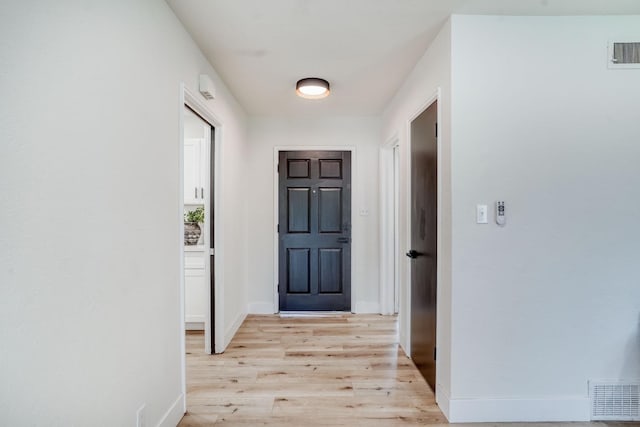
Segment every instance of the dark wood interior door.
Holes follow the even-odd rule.
[[[215,200],[215,128],[211,125],[210,148],[210,154],[209,161],[210,165],[209,186],[209,211],[210,237],[209,242],[210,246],[209,250],[210,262],[210,314],[211,354],[215,354],[215,226],[215,210],[214,212]]]
[[[436,285],[437,273],[437,104],[434,103],[411,123],[411,248],[407,255],[411,260],[411,357],[421,373],[434,391],[436,383],[436,301],[437,289]]]
[[[351,153],[338,151],[284,151],[279,153],[279,306],[281,311],[350,311],[351,305]]]

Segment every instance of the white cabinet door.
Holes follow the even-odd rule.
[[[187,269],[185,272],[185,321],[188,323],[197,323],[202,325],[202,329],[204,329],[205,318],[206,314],[205,283],[205,278],[204,269],[200,270],[192,269]]]
[[[184,150],[184,191],[185,203],[192,204],[203,203],[204,195],[202,173],[202,139],[185,139]]]
[[[185,253],[185,321],[192,324],[189,329],[204,329],[204,325],[208,306],[207,299],[207,289],[208,281],[205,275],[205,251],[189,251]]]

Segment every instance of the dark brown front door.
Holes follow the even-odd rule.
[[[349,311],[351,307],[351,223],[351,153],[339,151],[284,151],[279,153],[279,304],[280,311],[304,311],[308,310],[331,311]]]
[[[407,254],[411,259],[411,357],[418,368],[433,390],[435,390],[436,378],[436,313],[437,243],[437,103],[433,103],[411,123],[411,250]]]

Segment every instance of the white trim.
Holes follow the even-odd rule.
[[[397,134],[385,142],[380,149],[380,240],[380,284],[379,303],[380,313],[386,315],[395,313],[396,256],[396,241],[398,237],[395,231],[395,205],[394,198],[395,192],[394,167],[394,148],[399,145],[399,138]]]
[[[161,418],[157,425],[159,427],[175,427],[180,421],[183,417],[186,411],[182,409],[186,406],[186,402],[184,398],[185,394],[180,394],[174,402]]]
[[[411,171],[411,123],[435,102],[437,102],[437,120],[439,124],[442,118],[441,109],[441,89],[439,86],[431,97],[427,99],[411,117],[407,120],[405,125],[407,138],[405,154],[406,162],[405,178],[406,182],[405,206],[406,236],[405,234],[406,252],[411,249]],[[400,336],[404,338],[404,351],[411,358],[411,344],[410,340],[411,322],[411,267],[409,258],[405,258],[404,266],[406,281],[404,288],[405,312],[401,313]],[[437,209],[437,253],[442,253],[441,231],[442,211],[442,149],[441,145],[442,135],[439,130],[437,141],[437,178],[438,182]],[[441,257],[438,257],[436,269],[437,300],[440,300],[440,295],[441,288],[440,284],[441,276]],[[436,348],[440,340],[438,339],[441,322],[436,321]],[[439,364],[439,360],[436,360],[436,381]]]
[[[452,399],[448,402],[449,412],[448,420],[452,423],[481,422],[551,422],[590,421],[590,399],[583,397],[558,397],[556,398],[492,399]]]
[[[186,315],[185,318],[185,322],[188,323],[200,323],[204,324],[205,322],[205,316],[203,315]]]
[[[449,421],[450,418],[450,394],[448,390],[443,386],[439,383],[437,383],[435,394],[435,399],[437,404],[442,412]]]
[[[247,316],[247,312],[242,312],[237,315],[235,319],[230,326],[225,332],[224,341],[224,346],[225,350],[235,335]]]
[[[179,330],[181,382],[181,396],[186,396],[186,333],[185,304],[185,259],[184,236],[184,164],[184,116],[185,94],[185,86],[183,82],[180,86],[179,101],[179,153],[178,157],[179,167],[179,194],[177,220],[179,225],[178,229],[177,244],[179,251],[179,296],[178,300],[179,310],[178,323],[179,321]],[[182,409],[183,415],[187,411],[185,398],[183,401]]]
[[[394,277],[393,280],[393,311],[397,314],[400,310],[400,261],[404,255],[400,249],[400,223],[399,219],[400,211],[400,147],[399,143],[392,148],[393,178],[393,238],[394,252],[395,256],[393,262]]]
[[[248,306],[248,314],[272,314],[276,313],[272,302],[250,302]]]
[[[274,184],[273,188],[274,206],[274,223],[272,228],[274,235],[274,272],[273,283],[274,307],[275,313],[279,313],[279,296],[278,292],[279,270],[279,245],[277,229],[279,217],[279,205],[278,201],[279,183],[278,164],[280,151],[347,151],[351,152],[351,232],[352,237],[351,250],[351,311],[353,312],[357,301],[356,296],[357,291],[354,285],[353,266],[353,257],[358,243],[352,238],[355,234],[354,230],[356,227],[355,221],[356,214],[354,206],[358,189],[354,177],[357,177],[356,146],[317,146],[313,145],[309,146],[292,145],[290,146],[274,146],[273,170]]]
[[[204,321],[195,322],[191,322],[187,320],[185,324],[185,330],[188,331],[202,331],[204,334]]]

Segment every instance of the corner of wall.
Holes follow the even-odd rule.
[[[440,409],[448,420],[451,421],[450,410],[450,400],[451,400],[449,391],[446,387],[439,383],[438,382],[436,389],[436,402]]]
[[[358,314],[380,314],[380,302],[360,301],[355,303],[353,309],[352,307],[352,312]]]
[[[226,330],[224,336],[224,342],[223,351],[226,349],[235,335],[247,316],[247,311],[243,311],[238,313],[236,317],[229,327]]]
[[[248,314],[254,314],[262,315],[275,314],[276,312],[273,303],[269,302],[260,301],[256,302],[249,302],[248,307]]]

